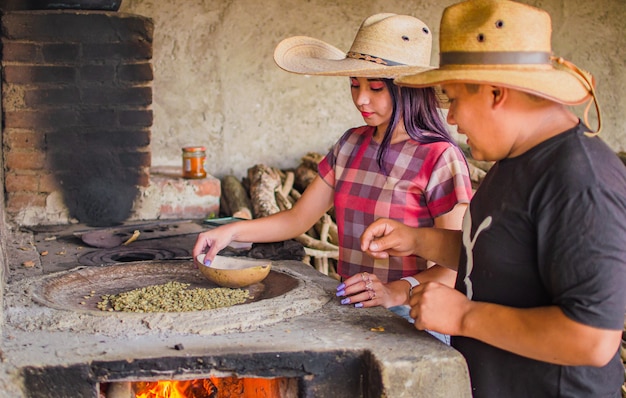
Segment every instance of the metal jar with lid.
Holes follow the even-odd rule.
[[[206,148],[203,146],[182,147],[183,167],[183,178],[192,179],[198,179],[205,178],[207,174],[204,167],[206,156]]]

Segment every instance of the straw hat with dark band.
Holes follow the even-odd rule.
[[[440,27],[440,64],[439,68],[421,73],[417,68],[413,74],[396,79],[396,84],[417,87],[422,87],[457,82],[482,83],[505,86],[527,92],[564,104],[572,105],[579,104],[594,96],[593,79],[589,73],[581,70],[569,62],[552,56],[551,41],[551,22],[549,14],[542,10],[512,1],[504,0],[469,0],[446,8],[443,14]]]
[[[303,36],[290,37],[280,42],[274,51],[274,58],[277,65],[288,72],[312,75],[393,78],[408,73],[415,73],[433,68],[430,64],[432,37],[430,29],[420,20],[412,16],[383,13],[368,17],[362,24],[349,51],[346,53],[329,44],[314,38]]]

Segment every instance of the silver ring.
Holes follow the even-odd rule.
[[[368,290],[369,298],[369,300],[373,300],[376,296],[376,292],[373,290]]]
[[[373,285],[371,280],[368,280],[365,285],[365,288],[369,291],[374,290],[372,289],[372,285]]]

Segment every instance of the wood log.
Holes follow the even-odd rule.
[[[307,256],[315,258],[321,258],[321,257],[337,259],[338,257],[338,251],[321,250],[313,249],[309,247],[305,247],[304,249]]]
[[[486,172],[488,172],[495,162],[491,161],[481,161],[470,158],[468,158],[468,163]]]
[[[302,234],[294,239],[304,245],[305,249],[309,248],[321,251],[329,251],[327,252],[338,251],[338,246],[334,245],[330,243],[321,241],[310,236],[306,234]]]
[[[480,168],[475,166],[472,162],[468,162],[469,176],[472,183],[472,187],[475,189],[478,187],[484,178],[486,174],[486,171],[485,171]]]
[[[314,153],[309,153],[301,159],[301,164],[296,168],[295,173],[295,180],[294,184],[297,189],[301,192],[303,192],[318,174],[318,169],[317,165],[323,158],[322,154]]]
[[[254,217],[259,218],[267,216],[279,212],[280,209],[276,201],[276,191],[282,187],[280,175],[277,170],[262,164],[258,164],[248,169],[248,177],[250,184],[250,196],[253,207]]]
[[[280,193],[281,193],[283,197],[287,198],[293,187],[295,176],[293,171],[286,171],[285,174],[284,182],[280,188]]]
[[[221,180],[222,198],[224,202],[224,210],[227,210],[229,215],[235,217],[246,219],[252,219],[252,206],[248,193],[241,182],[234,175],[227,175]]]
[[[333,220],[330,214],[326,213],[315,225],[315,228],[320,237],[320,240],[331,243],[337,246],[339,242],[338,233],[338,229],[337,225]]]

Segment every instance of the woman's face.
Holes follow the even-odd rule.
[[[366,124],[370,126],[376,126],[378,131],[384,132],[391,119],[393,108],[392,98],[384,81],[377,79],[357,77],[350,77],[351,92],[354,104],[360,112]]]

